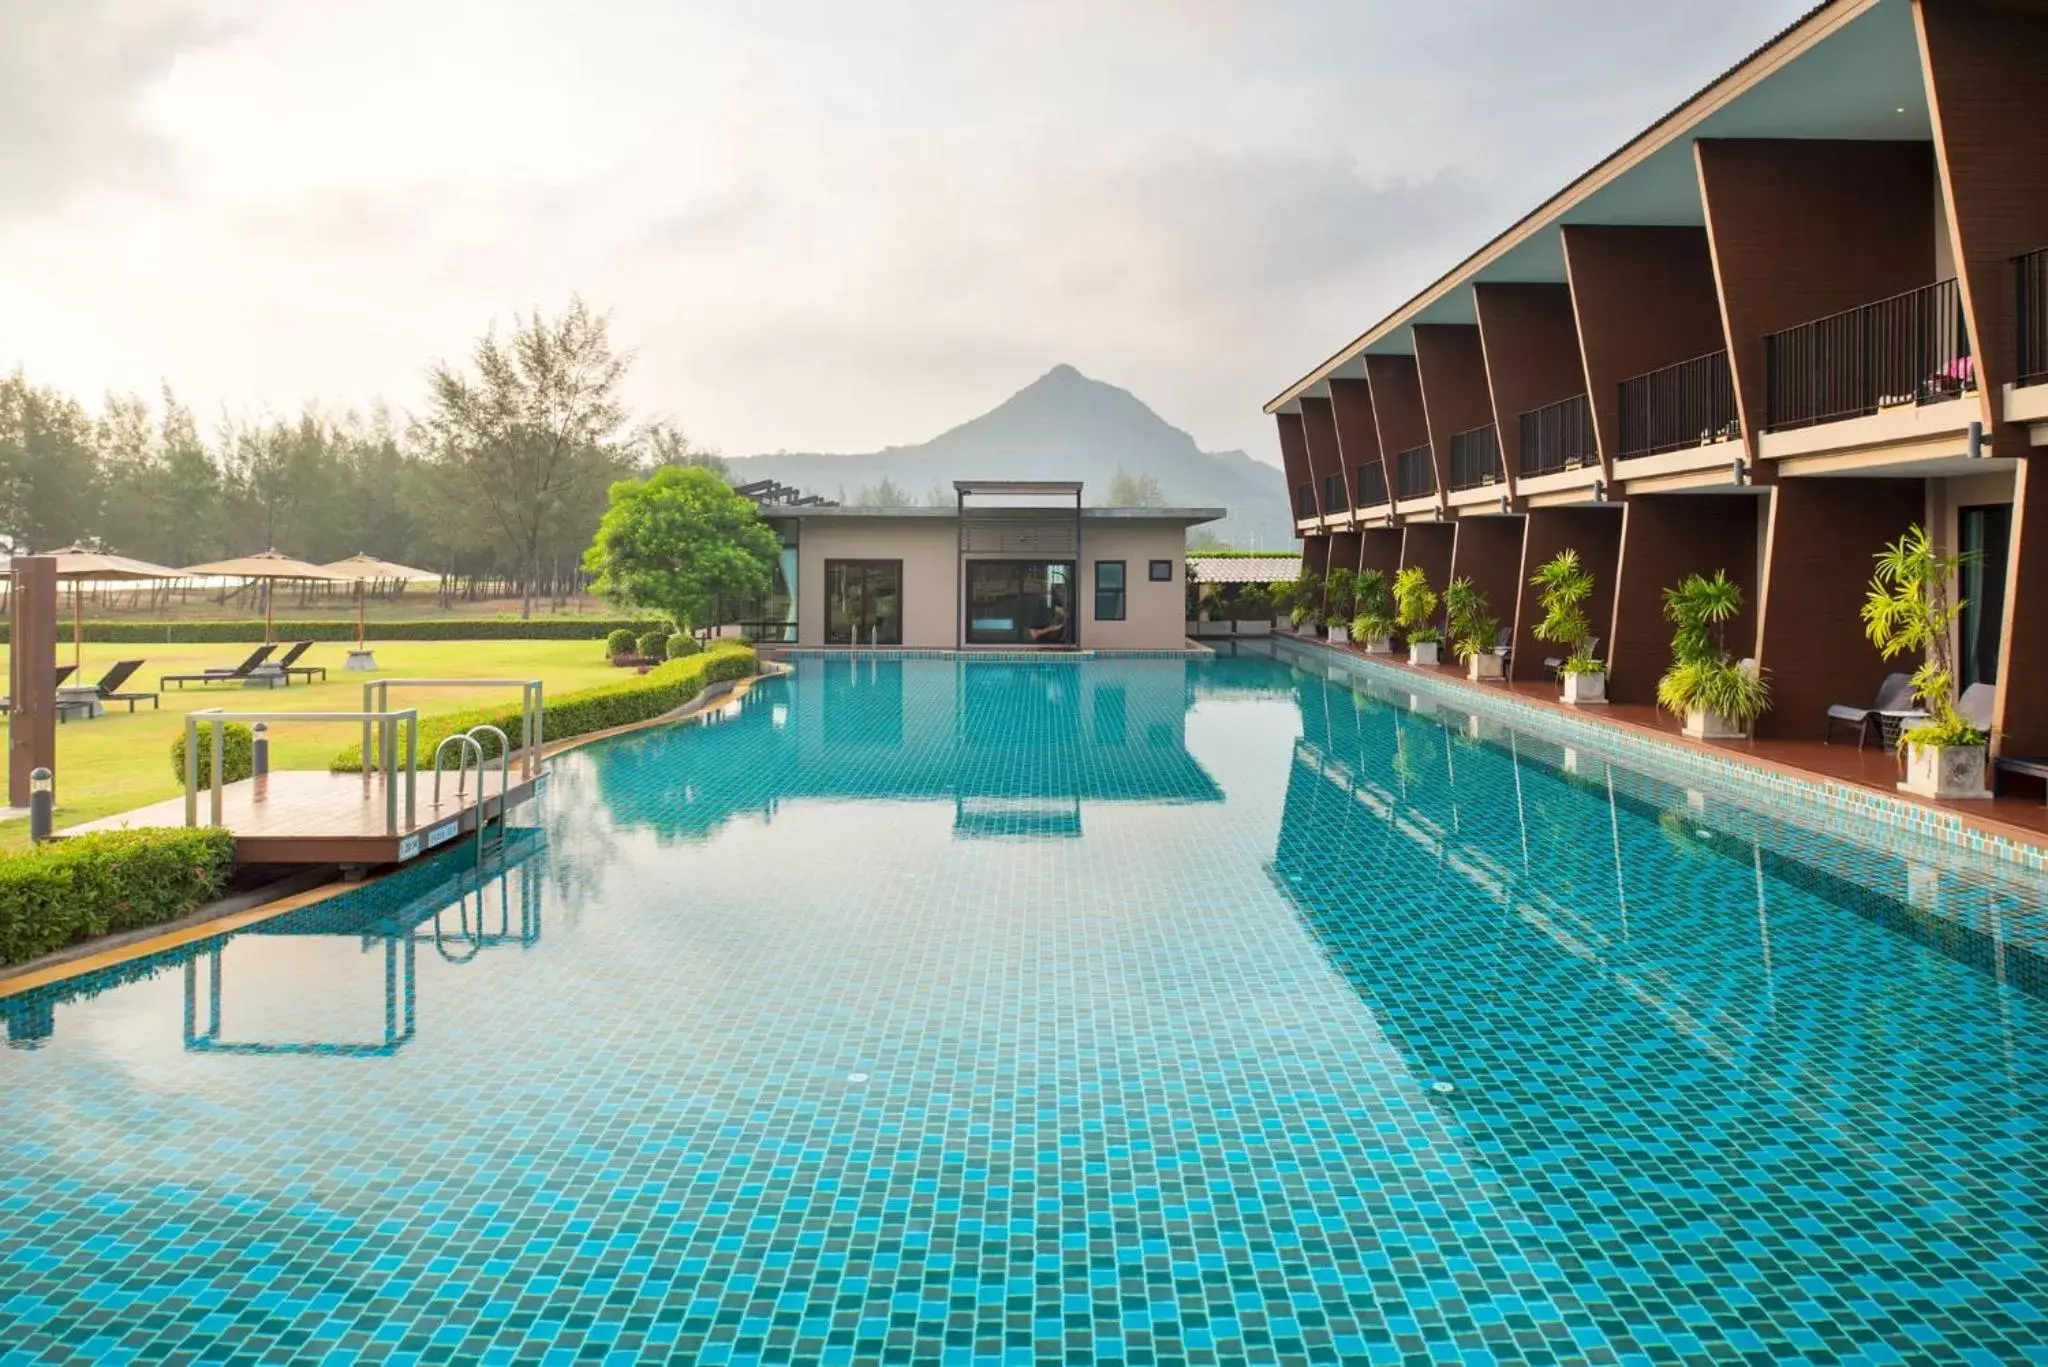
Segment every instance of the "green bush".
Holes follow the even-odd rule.
[[[224,783],[231,783],[251,777],[253,773],[253,734],[249,725],[225,723],[222,743]],[[202,724],[199,730],[199,785],[203,788],[211,786],[212,744],[211,726]],[[176,782],[182,787],[185,780],[185,733],[181,730],[173,740],[170,750],[171,763]]]
[[[699,653],[703,648],[694,636],[687,632],[674,632],[666,640],[666,658],[671,659],[685,658]]]
[[[87,642],[132,644],[259,643],[270,640],[353,644],[356,635],[353,617],[297,621],[280,620],[267,638],[262,619],[206,621],[90,621],[84,624],[84,638]],[[613,629],[625,629],[634,635],[666,625],[656,618],[586,617],[495,617],[378,621],[371,617],[367,634],[372,641],[424,640],[433,641],[513,639],[601,640]],[[6,644],[11,624],[0,618],[0,644]]]
[[[0,855],[0,963],[20,963],[88,939],[174,920],[189,914],[220,895],[233,869],[233,838],[227,831],[213,828],[142,828],[77,836]]]
[[[658,628],[641,634],[637,640],[637,653],[646,660],[660,660],[666,658],[666,647],[671,631],[667,628]]]
[[[610,631],[605,639],[606,658],[615,659],[620,656],[633,654],[637,644],[637,638],[634,631],[624,628],[620,628]]]
[[[750,677],[757,672],[757,660],[752,647],[730,642],[689,658],[670,661],[642,674],[544,699],[543,730],[546,741],[568,739],[658,717],[677,708],[713,683]],[[522,716],[520,703],[511,702],[421,718],[418,752],[424,759],[447,736],[464,732],[480,724],[494,724],[510,738],[518,737]],[[349,745],[329,764],[333,772],[358,772],[362,766],[359,745]],[[478,737],[488,757],[497,755],[494,738]]]

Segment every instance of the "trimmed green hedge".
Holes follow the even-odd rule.
[[[602,640],[613,630],[624,629],[636,638],[644,632],[669,629],[661,619],[545,616],[526,619],[503,617],[369,621],[366,633],[371,641],[426,640],[430,641],[508,639]],[[353,617],[306,621],[279,620],[268,638],[261,619],[216,621],[89,621],[84,624],[84,639],[89,642],[151,644],[233,643],[259,644],[267,640],[353,643],[356,635]],[[11,624],[0,619],[0,644],[7,644]],[[70,634],[68,617],[61,626],[66,640]]]
[[[567,739],[655,718],[682,705],[712,683],[751,677],[759,668],[753,648],[735,643],[720,645],[704,653],[664,663],[643,674],[632,674],[618,681],[544,698],[543,730],[546,741]],[[417,752],[424,764],[442,740],[484,723],[496,726],[516,745],[522,719],[520,703],[508,703],[422,717]],[[333,772],[355,772],[361,770],[360,744],[351,744],[329,764]],[[493,738],[479,737],[488,757],[497,755]]]
[[[222,724],[223,783],[234,783],[253,776],[253,729],[248,725],[230,722]],[[212,725],[201,725],[199,732],[198,784],[203,788],[210,788],[212,783]],[[181,729],[170,746],[170,759],[175,780],[182,787],[185,781],[185,732]]]
[[[16,852],[0,853],[0,963],[20,963],[88,939],[174,920],[192,913],[221,894],[233,869],[233,837],[221,829],[141,828],[71,837]]]

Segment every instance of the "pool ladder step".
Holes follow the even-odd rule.
[[[443,756],[453,746],[457,752],[456,794],[464,795],[472,757],[477,789],[476,856],[480,865],[488,848],[503,849],[509,808],[504,796],[509,792],[509,739],[501,728],[489,724],[480,724],[465,732],[445,737],[437,746],[433,756],[434,804],[439,809]],[[487,762],[482,740],[486,736],[496,741],[498,749],[501,803],[496,832],[492,835],[486,813],[487,789],[485,779]]]

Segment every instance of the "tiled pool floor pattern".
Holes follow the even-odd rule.
[[[2048,1361],[2041,1244],[2048,1149],[2043,999],[2001,980],[1999,964],[1899,930],[1911,907],[1854,904],[1855,889],[1779,876],[1799,852],[1740,849],[1698,819],[1608,800],[1606,789],[1264,660],[1033,665],[805,662],[717,724],[636,737],[562,758],[542,814],[547,846],[488,888],[491,916],[536,932],[471,950],[452,910],[402,946],[387,934],[442,904],[413,878],[218,946],[221,1038],[250,1043],[377,1038],[411,999],[417,1033],[381,1055],[203,1053],[187,1047],[185,966],[53,1006],[0,1003],[43,1047],[0,1055],[0,1361],[779,1361]],[[196,1020],[211,1010],[211,949],[188,970]]]

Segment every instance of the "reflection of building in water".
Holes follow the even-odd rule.
[[[744,699],[739,717],[691,736],[687,763],[680,762],[672,739],[655,733],[591,752],[608,807],[617,822],[702,835],[744,812],[771,815],[782,802],[831,799],[949,801],[956,807],[955,831],[963,837],[1078,835],[1085,804],[1101,802],[1216,802],[1223,793],[1186,748],[1185,717],[1195,698],[1189,664],[1180,660],[1002,662],[805,659],[794,676],[760,684]]]
[[[184,979],[184,1044],[192,1052],[380,1057],[397,1052],[417,1033],[417,948],[424,942],[449,963],[467,963],[492,946],[532,947],[541,939],[545,832],[517,826],[507,831],[502,856],[494,854],[479,868],[467,848],[408,868],[386,880],[218,937],[0,1001],[10,1047],[35,1048],[54,1036],[56,1007],[182,966]],[[381,969],[381,1020],[348,1019],[361,1004],[349,996],[353,965],[323,964],[316,976],[291,946],[334,939],[357,942],[357,956],[377,955]],[[245,1038],[224,1027],[224,998],[231,1009],[238,991],[247,1015],[259,1015],[282,1000],[292,1018],[335,1028],[331,1037]],[[307,977],[317,976],[318,990],[307,992]]]

